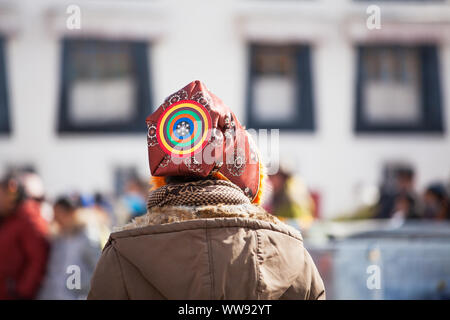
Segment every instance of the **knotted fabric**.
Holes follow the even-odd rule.
[[[148,209],[155,207],[174,206],[196,206],[217,205],[221,204],[230,205],[251,204],[250,200],[239,187],[229,181],[221,180],[201,180],[191,182],[168,184],[157,189],[150,191],[149,193],[147,205]]]

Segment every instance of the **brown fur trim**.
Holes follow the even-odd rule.
[[[194,207],[183,207],[179,206],[163,207],[153,207],[144,215],[136,218],[130,223],[124,226],[116,228],[114,231],[120,231],[143,227],[153,225],[157,225],[183,221],[208,218],[230,218],[234,217],[255,219],[277,224],[283,224],[280,220],[267,212],[259,206],[248,204],[244,204],[240,205],[221,205]]]

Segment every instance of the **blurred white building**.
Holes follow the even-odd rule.
[[[371,188],[379,183],[384,165],[392,161],[405,161],[415,167],[417,187],[421,191],[429,182],[450,178],[450,108],[450,1],[378,1],[344,0],[277,1],[265,0],[122,1],[0,0],[0,156],[0,173],[12,166],[33,165],[43,177],[50,195],[75,189],[87,192],[97,190],[114,191],[115,173],[121,168],[136,167],[142,176],[149,176],[144,117],[168,95],[193,80],[200,79],[228,104],[249,128],[280,128],[279,158],[304,178],[310,187],[320,194],[322,217],[332,217],[369,200]],[[370,27],[377,23],[377,7],[367,8],[375,3],[380,9],[380,29]],[[76,28],[79,9],[80,30]]]

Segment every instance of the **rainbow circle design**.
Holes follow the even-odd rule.
[[[208,142],[210,137],[212,121],[208,110],[201,104],[191,100],[183,100],[173,104],[162,113],[157,124],[157,139],[161,147],[167,154],[180,157],[188,157],[202,150]]]

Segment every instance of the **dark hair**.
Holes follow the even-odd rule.
[[[433,184],[432,184],[427,187],[426,192],[428,192],[432,194],[437,197],[440,201],[446,200],[448,197],[446,190],[444,185],[440,183],[435,183]]]
[[[54,203],[54,206],[60,206],[64,209],[68,211],[73,211],[80,207],[80,201],[74,197],[66,196],[61,196],[63,197],[59,197]]]
[[[396,170],[396,174],[395,172],[397,178],[403,178],[410,179],[414,178],[414,176],[415,174],[413,169],[408,167],[401,167]]]
[[[24,200],[26,196],[25,191],[25,189],[21,181],[18,173],[14,172],[8,172],[0,181],[0,187],[6,190],[10,189],[11,184],[15,184],[16,186],[16,190],[14,191],[16,194],[16,202],[17,204]]]

